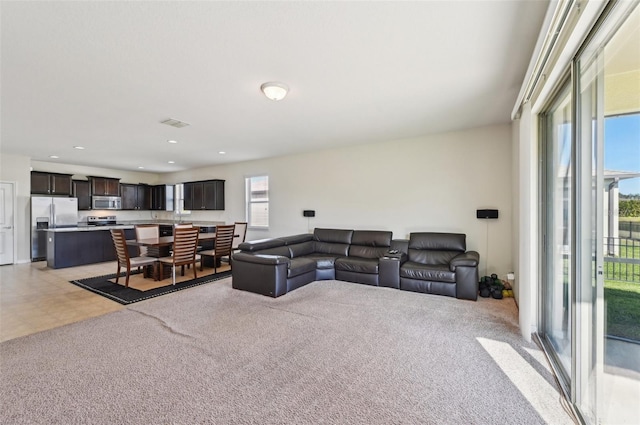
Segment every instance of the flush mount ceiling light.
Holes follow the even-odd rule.
[[[167,142],[171,144],[176,144],[179,143],[175,140],[168,140]]]
[[[268,82],[261,85],[261,89],[265,96],[271,100],[278,101],[283,99],[287,94],[289,89],[287,85],[283,83],[277,82]]]
[[[169,163],[167,164],[173,164],[176,162],[171,160],[167,162]]]
[[[82,146],[74,146],[74,149],[80,150],[84,150],[85,148]]]

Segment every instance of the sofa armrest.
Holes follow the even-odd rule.
[[[235,261],[248,262],[256,264],[270,265],[285,264],[289,264],[291,260],[287,257],[276,255],[254,254],[250,254],[242,252],[232,254],[232,259],[235,263]]]
[[[460,266],[473,267],[477,267],[479,263],[479,253],[475,251],[467,251],[467,252],[460,254],[453,258],[450,262],[450,270],[455,272],[456,267]]]
[[[284,256],[272,255],[254,255],[241,252],[232,255],[232,288],[237,289],[244,290],[273,297],[277,297],[287,293],[287,277],[290,259]]]

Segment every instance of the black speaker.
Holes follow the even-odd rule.
[[[497,219],[499,215],[499,211],[496,209],[478,209],[477,212],[477,218],[480,219]]]
[[[303,216],[306,217],[315,217],[315,210],[304,210],[303,212]]]

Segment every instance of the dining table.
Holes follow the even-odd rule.
[[[160,257],[169,256],[170,248],[174,241],[174,236],[170,235],[168,236],[161,236],[152,238],[134,239],[126,240],[126,244],[130,246],[144,246],[148,248],[147,256]],[[216,233],[200,233],[198,237],[198,242],[211,241],[215,241]]]
[[[147,247],[147,256],[160,258],[170,256],[170,250],[175,238],[172,234],[168,236],[162,236],[150,238],[138,239],[130,239],[125,241],[128,246],[143,246]],[[198,242],[215,241],[216,233],[200,233],[198,237]],[[145,270],[145,277],[152,277],[156,280],[158,280],[158,275],[150,270]]]

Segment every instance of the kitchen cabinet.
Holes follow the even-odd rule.
[[[157,185],[152,187],[151,200],[151,210],[170,211],[174,210],[174,185]]]
[[[62,195],[71,196],[72,192],[72,175],[68,174],[52,173],[36,171],[31,171],[31,194],[56,195]]]
[[[88,176],[91,186],[91,194],[101,196],[120,196],[119,181],[121,179],[113,178],[106,178],[104,177]]]
[[[184,183],[184,210],[224,210],[225,206],[224,197],[224,180],[206,180],[208,181],[188,182]]]
[[[78,210],[91,210],[91,194],[89,181],[81,180],[72,180],[72,196],[78,198]]]
[[[116,260],[117,258],[112,238],[109,230],[93,230],[91,231],[73,231],[63,232],[47,231],[47,267],[55,269],[70,267],[89,264],[99,263]],[[125,237],[128,239],[135,239],[135,229],[125,229]],[[128,247],[130,256],[136,256],[138,251],[137,247]]]
[[[150,210],[151,206],[152,190],[151,186],[140,184],[120,184],[120,195],[122,199],[122,210]]]

